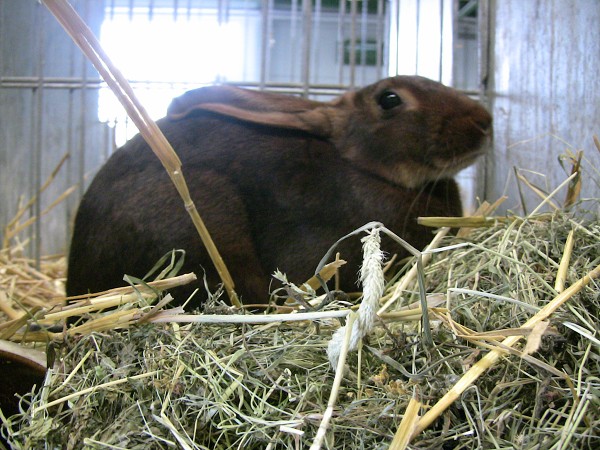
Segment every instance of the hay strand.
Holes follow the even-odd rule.
[[[403,290],[404,307],[395,302],[367,336],[368,342],[358,354],[344,352],[334,374],[326,355],[327,344],[336,329],[334,316],[350,314],[349,304],[336,301],[315,312],[302,309],[283,315],[222,314],[220,307],[208,305],[203,315],[192,315],[157,304],[143,285],[114,311],[101,309],[105,300],[127,295],[126,288],[79,300],[77,308],[93,305],[99,307],[84,314],[94,324],[73,339],[64,330],[53,335],[56,357],[43,391],[23,399],[24,414],[1,420],[16,446],[39,447],[43,441],[60,448],[66,435],[92,446],[111,448],[158,448],[177,447],[226,449],[233,448],[294,450],[309,445],[331,448],[377,448],[390,444],[395,448],[437,448],[464,435],[470,436],[466,449],[519,446],[515,436],[530,435],[533,429],[546,429],[553,440],[582,449],[600,425],[589,380],[598,375],[594,362],[600,348],[594,328],[598,307],[593,285],[599,269],[598,222],[574,221],[573,217],[559,212],[550,217],[534,217],[470,231],[467,242],[446,235],[423,270],[434,345],[426,348],[420,336],[421,319],[420,294],[416,289]],[[568,253],[564,245],[572,229],[573,244],[563,293],[556,293],[554,279]],[[548,338],[561,339],[568,330],[571,334],[569,355],[543,353]],[[463,393],[423,430],[444,393],[453,391],[457,382]],[[64,319],[67,309],[35,312],[36,320]],[[460,380],[465,373],[473,373],[475,367],[482,371],[475,385]],[[540,399],[521,405],[514,401],[515,395]],[[526,337],[528,349],[506,345]],[[495,372],[482,367],[493,353]],[[557,395],[554,407],[542,400]],[[396,288],[395,283],[386,288],[389,297]],[[580,287],[578,296],[565,297]],[[572,282],[577,277],[589,283]],[[481,399],[472,401],[474,391]]]
[[[563,255],[561,259],[560,264],[557,271],[555,285],[555,290],[560,293],[564,291],[565,282],[567,278],[568,270],[571,257],[573,251],[574,239],[574,230],[571,230],[568,235],[565,244]]]
[[[121,103],[145,140],[162,163],[182,199],[186,210],[190,216],[217,270],[232,304],[239,306],[240,304],[234,289],[234,283],[230,274],[192,200],[183,174],[181,161],[161,131],[137,99],[133,90],[126,79],[111,61],[92,32],[78,14],[66,0],[42,0],[42,1],[85,55],[89,59]]]
[[[406,449],[408,445],[419,420],[419,416],[418,414],[422,404],[413,396],[410,401],[399,426],[390,445],[389,450],[402,450]]]
[[[502,356],[506,353],[499,349],[491,351],[487,354],[470,369],[419,421],[413,434],[413,438],[429,426],[470,386]],[[599,265],[556,297],[523,325],[524,329],[532,327],[546,319],[567,301],[593,280],[600,276],[600,265]],[[502,341],[502,346],[511,347],[517,343],[523,336],[511,336]]]
[[[326,435],[335,407],[343,377],[347,354],[350,348],[354,325],[359,318],[358,313],[350,313],[347,324],[344,328],[344,333],[335,367],[335,376],[328,402],[314,440],[309,450],[320,450]]]

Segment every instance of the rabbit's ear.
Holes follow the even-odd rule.
[[[239,120],[273,127],[301,130],[325,138],[331,137],[332,104],[313,101],[291,96],[249,90],[228,86],[214,86],[192,90],[173,100],[168,110],[168,117],[173,120],[181,119],[198,111],[207,111],[235,118]]]

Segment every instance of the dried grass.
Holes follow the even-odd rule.
[[[15,215],[4,228],[2,244],[0,248],[0,339],[5,339],[2,334],[7,322],[13,320],[24,320],[29,317],[31,311],[37,308],[48,308],[64,303],[64,290],[65,260],[63,255],[46,256],[37,261],[27,256],[27,247],[31,241],[23,236],[34,223],[41,218],[29,215],[32,206],[38,197],[36,195],[26,202],[22,202]],[[64,155],[50,175],[41,186],[38,195],[42,195],[55,179],[69,155]],[[42,218],[55,207],[67,198],[75,190],[75,186],[67,190],[52,202],[50,206],[40,213]]]
[[[22,399],[23,414],[3,419],[4,431],[15,448],[84,448],[297,449],[306,447],[339,449],[408,448],[451,448],[592,449],[600,446],[600,354],[599,325],[600,219],[596,216],[560,209],[552,213],[501,220],[451,236],[435,238],[442,250],[426,254],[425,282],[433,346],[423,343],[420,299],[412,259],[399,270],[399,278],[389,283],[381,301],[380,318],[357,352],[341,351],[339,371],[333,370],[327,357],[327,345],[340,324],[334,316],[348,316],[348,305],[337,300],[314,312],[285,314],[241,315],[213,298],[201,316],[184,315],[180,309],[168,309],[143,284],[136,290],[107,293],[95,300],[82,299],[88,328],[14,333],[12,339],[50,341],[53,362],[43,389]],[[82,315],[81,309],[55,307],[52,312],[37,308],[36,323],[49,324],[70,315]],[[13,273],[12,286],[26,285],[18,278],[29,270],[12,261],[1,273]],[[56,286],[50,275],[43,274],[38,285]]]
[[[444,222],[441,226],[466,226],[455,237],[439,232],[429,253],[420,254],[400,268],[380,302],[379,319],[356,352],[349,352],[348,333],[339,353],[337,371],[331,368],[326,351],[331,337],[341,325],[335,315],[348,316],[348,331],[357,317],[346,302],[332,301],[308,316],[299,304],[292,315],[244,315],[219,303],[216,293],[197,320],[178,309],[163,310],[171,298],[156,296],[165,281],[111,292],[64,307],[58,298],[62,274],[43,264],[38,272],[13,241],[2,247],[0,305],[7,320],[0,328],[4,339],[47,343],[50,362],[44,386],[22,399],[22,414],[1,418],[2,432],[14,448],[243,449],[367,449],[391,448],[466,449],[506,448],[533,449],[594,449],[600,447],[600,354],[599,325],[600,219],[596,213],[585,214],[575,208],[581,187],[581,158],[570,156],[572,174],[550,194],[533,185],[520,172],[516,175],[522,189],[532,189],[542,198],[539,207],[526,216],[491,217],[485,207],[476,219]],[[82,315],[87,321],[73,327],[64,326],[65,317]],[[306,289],[307,304],[319,304],[313,286]],[[89,39],[77,43],[103,56]],[[556,195],[566,189],[567,194],[561,207]],[[555,210],[551,213],[537,214],[544,204]],[[62,331],[45,328],[54,323],[62,324]],[[61,9],[62,2],[43,0]],[[290,287],[296,295],[304,289]],[[167,167],[177,172],[176,162]]]

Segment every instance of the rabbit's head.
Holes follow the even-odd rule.
[[[427,182],[452,176],[475,161],[483,152],[482,144],[490,131],[491,117],[484,107],[477,102],[451,88],[425,78],[412,76],[399,76],[383,80],[357,91],[347,93],[334,102],[333,126],[332,139],[345,158],[395,183],[408,187],[415,187]]]
[[[361,168],[396,184],[411,188],[442,178],[450,177],[473,162],[483,151],[483,143],[491,128],[491,117],[484,107],[464,94],[426,78],[414,76],[398,76],[385,79],[356,91],[349,92],[328,103],[305,100],[301,98],[246,90],[225,86],[198,89],[187,93],[175,100],[169,109],[169,118],[176,120],[198,111],[207,111],[262,125],[301,130],[332,142],[344,159]]]

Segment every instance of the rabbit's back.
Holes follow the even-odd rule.
[[[182,161],[182,169],[194,201],[230,271],[238,291],[246,301],[261,302],[267,300],[270,274],[277,269],[287,273],[290,280],[300,283],[312,276],[317,263],[332,243],[345,234],[370,221],[381,221],[417,247],[422,247],[431,239],[430,231],[416,224],[416,217],[423,215],[456,215],[462,213],[456,184],[451,180],[444,180],[416,189],[406,189],[364,172],[339,156],[338,150],[326,140],[316,138],[306,133],[250,124],[208,113],[199,113],[178,121],[162,120],[158,123]],[[115,153],[98,173],[83,198],[77,215],[70,254],[67,287],[68,295],[99,291],[122,285],[123,273],[141,278],[162,255],[173,249],[185,249],[187,261],[181,271],[194,271],[201,277],[203,268],[212,287],[220,282],[212,264],[182,203],[165,170],[139,135]],[[342,246],[342,257],[350,261],[342,274],[342,289],[353,290],[360,261],[360,244],[356,242]],[[183,288],[172,293],[182,302],[192,288]],[[386,248],[406,255],[400,247]]]

